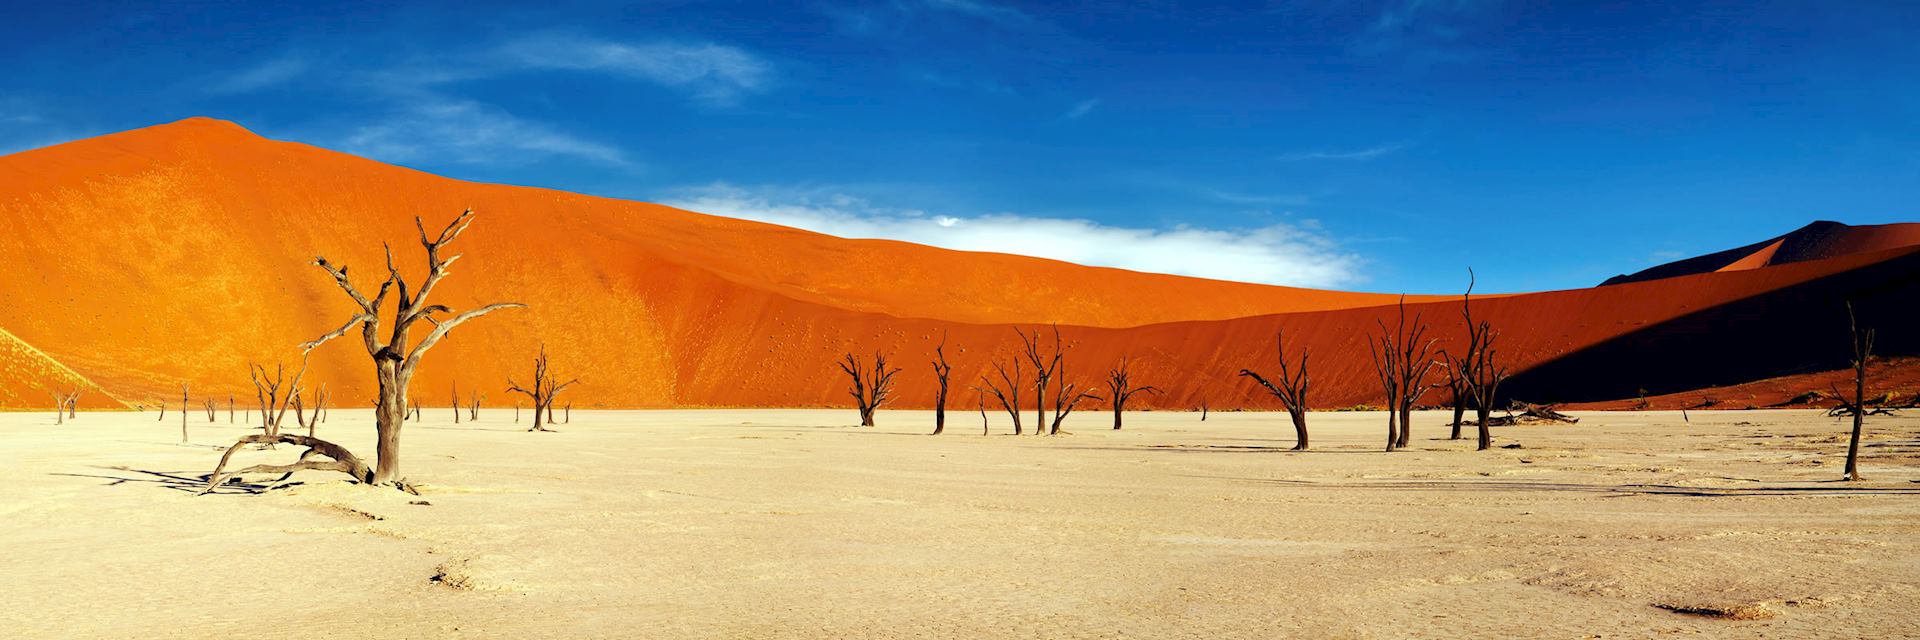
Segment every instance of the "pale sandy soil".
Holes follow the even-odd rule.
[[[1442,439],[1439,414],[1418,415],[1414,451],[1379,454],[1380,414],[1314,414],[1316,452],[1293,454],[1284,415],[1141,413],[1115,433],[1100,412],[1075,415],[1072,437],[980,437],[978,414],[958,413],[943,437],[923,436],[927,412],[882,412],[878,429],[846,427],[851,411],[578,412],[560,433],[521,433],[503,409],[456,428],[440,408],[406,431],[406,475],[423,485],[421,497],[348,485],[337,474],[305,473],[286,489],[193,497],[188,482],[212,469],[218,444],[244,432],[226,424],[193,423],[195,446],[179,446],[176,415],[92,413],[59,427],[44,413],[0,415],[0,636],[37,638],[632,637],[1402,638],[1910,637],[1920,629],[1920,417],[1876,418],[1864,461],[1870,482],[1838,484],[1845,425],[1809,412],[1631,413],[1587,414],[1581,425],[1498,428],[1499,443],[1525,447],[1482,452]],[[369,450],[370,413],[340,411],[319,433]],[[1666,611],[1656,605],[1757,605],[1758,620],[1715,619]],[[246,453],[241,461],[289,460],[295,451]]]

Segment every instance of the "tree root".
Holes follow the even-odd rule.
[[[372,484],[372,470],[344,447],[312,437],[289,434],[244,436],[225,451],[214,471],[209,476],[208,485],[196,495],[205,495],[235,476],[252,473],[279,473],[284,475],[268,484],[270,488],[286,481],[295,471],[308,470],[337,471],[349,475],[362,484]],[[270,444],[279,442],[308,447],[292,465],[257,465],[229,472],[223,472],[232,455],[247,444]],[[331,460],[309,460],[314,455],[325,456]]]

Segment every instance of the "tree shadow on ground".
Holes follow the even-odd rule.
[[[51,473],[52,476],[104,479],[103,486],[117,486],[125,484],[154,485],[169,490],[198,494],[205,490],[212,473],[186,475],[179,472],[158,471],[119,466],[95,466],[91,468],[122,472],[126,475],[75,473]],[[228,482],[215,489],[212,493],[232,493],[261,494],[270,489],[297,486],[304,483],[298,481],[280,482],[247,482],[231,477]]]

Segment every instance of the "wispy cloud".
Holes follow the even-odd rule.
[[[541,123],[514,116],[502,109],[479,102],[447,97],[432,93],[421,93],[397,104],[393,112],[373,123],[348,130],[341,138],[343,151],[394,162],[412,162],[430,159],[443,162],[474,165],[518,165],[553,157],[568,157],[628,169],[635,165],[620,148],[578,138]]]
[[[740,48],[712,43],[675,43],[669,42],[623,43],[579,36],[548,33],[532,36],[508,43],[498,50],[499,57],[513,69],[599,71],[647,81],[687,92],[706,103],[731,106],[743,95],[758,91],[767,86],[773,74],[771,65],[759,57]]]
[[[1381,7],[1356,42],[1355,48],[1361,54],[1402,56],[1415,64],[1430,64],[1462,61],[1475,58],[1477,52],[1462,42],[1476,18],[1499,5],[1499,0],[1390,0]]]
[[[1275,156],[1276,160],[1290,162],[1320,160],[1335,160],[1358,161],[1370,160],[1399,151],[1404,148],[1404,145],[1385,145],[1359,149],[1347,150],[1331,150],[1292,152]]]
[[[246,93],[260,90],[285,83],[307,72],[311,64],[303,57],[287,55],[235,73],[211,84],[207,90],[215,94],[227,94]]]
[[[958,13],[1005,25],[1016,26],[1024,26],[1036,24],[1037,20],[1030,14],[1014,8],[977,0],[924,0],[924,5],[931,8]]]
[[[1183,226],[1165,229],[1114,226],[1081,219],[1041,217],[1010,213],[966,216],[884,206],[829,189],[753,188],[720,183],[684,189],[663,204],[705,213],[767,222],[850,238],[885,238],[960,250],[1018,254],[1091,265],[1228,280],[1310,287],[1337,287],[1359,282],[1362,259],[1344,250],[1312,223],[1271,225],[1249,229],[1211,229]]]
[[[1064,119],[1072,120],[1082,118],[1090,113],[1101,104],[1101,99],[1089,99],[1077,103],[1061,116]]]

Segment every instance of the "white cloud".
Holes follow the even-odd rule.
[[[766,86],[772,73],[770,65],[756,56],[740,48],[710,43],[621,43],[568,35],[542,34],[514,41],[502,47],[498,52],[509,64],[520,69],[598,71],[640,79],[689,92],[701,100],[720,105],[733,104],[740,95],[759,90]]]
[[[1299,161],[1322,160],[1339,160],[1362,161],[1369,160],[1393,153],[1402,149],[1403,145],[1385,145],[1361,149],[1340,151],[1312,151],[1288,153],[1276,156],[1276,160],[1292,162]]]
[[[1339,287],[1359,282],[1360,257],[1343,251],[1313,224],[1277,224],[1251,229],[1208,229],[1189,227],[1158,229],[1112,226],[1086,220],[1038,217],[1007,213],[973,216],[942,215],[919,210],[890,208],[830,190],[746,189],[722,182],[685,190],[662,204],[710,214],[761,221],[850,238],[884,238],[960,250],[1006,253],[1054,259],[1081,264],[1227,280],[1311,287]]]
[[[217,94],[246,93],[285,83],[305,73],[309,68],[309,63],[303,58],[289,55],[278,58],[234,74],[213,84],[207,91]]]
[[[1078,119],[1087,115],[1101,104],[1101,100],[1097,99],[1089,99],[1076,104],[1061,117],[1064,119]]]
[[[588,141],[558,131],[542,123],[522,119],[494,106],[424,92],[404,101],[393,114],[377,123],[351,130],[343,139],[344,151],[394,162],[407,162],[426,159],[476,165],[520,164],[553,156],[571,157],[618,167],[630,167],[633,163],[616,147]]]

